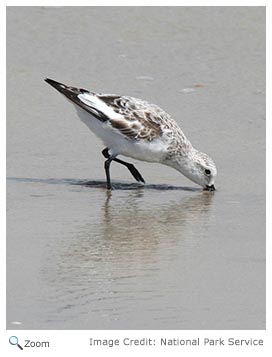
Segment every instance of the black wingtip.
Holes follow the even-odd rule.
[[[46,82],[56,89],[57,90],[62,93],[65,94],[64,92],[67,87],[65,84],[58,82],[52,79],[47,78],[43,80],[45,80],[45,82]]]
[[[65,85],[52,79],[46,78],[45,81],[46,82],[56,88],[56,87],[60,87]]]
[[[50,84],[53,83],[59,83],[51,79],[47,78],[43,79],[46,80],[44,81]]]

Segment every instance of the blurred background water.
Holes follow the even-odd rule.
[[[7,329],[265,329],[265,7],[7,7],[7,309]],[[46,77],[99,92],[130,95],[148,100],[162,107],[175,118],[195,147],[211,155],[219,168],[215,194],[204,192],[177,172],[164,166],[139,162],[134,162],[148,183],[144,188],[135,184],[127,169],[113,163],[112,173],[115,189],[110,193],[106,191],[102,154],[103,145],[78,119],[72,106],[42,80]]]

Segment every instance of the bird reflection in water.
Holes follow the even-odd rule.
[[[125,259],[121,252],[127,253],[129,246],[133,252],[134,258],[137,253],[141,255],[152,254],[157,246],[161,244],[165,246],[173,243],[178,240],[190,237],[194,234],[194,225],[197,229],[195,231],[204,230],[209,223],[209,213],[212,203],[214,195],[208,192],[204,192],[200,191],[189,196],[179,191],[168,195],[166,190],[161,197],[157,192],[142,189],[132,191],[127,195],[121,195],[115,191],[111,192],[105,192],[104,215],[103,223],[100,224],[101,230],[101,234],[106,242],[110,241],[113,254],[120,258]]]

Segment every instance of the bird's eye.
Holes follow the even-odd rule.
[[[208,169],[205,169],[205,173],[206,175],[210,175],[211,173],[212,172]]]

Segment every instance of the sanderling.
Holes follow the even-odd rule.
[[[85,89],[68,86],[50,79],[44,80],[69,99],[75,106],[79,117],[103,142],[106,146],[102,153],[106,159],[104,164],[107,181],[107,188],[111,190],[110,165],[113,160],[127,167],[136,180],[145,183],[144,179],[134,165],[119,159],[116,156],[121,155],[143,161],[159,163],[172,167],[194,182],[201,186],[206,190],[215,191],[214,183],[217,172],[215,164],[208,155],[195,149],[173,118],[158,106],[134,97],[95,93]]]

